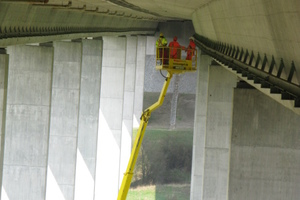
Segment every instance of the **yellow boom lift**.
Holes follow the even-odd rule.
[[[147,125],[152,112],[162,105],[170,82],[173,74],[178,74],[188,72],[195,72],[197,68],[197,49],[187,49],[167,47],[157,48],[156,55],[156,70],[166,70],[168,73],[166,77],[165,76],[165,81],[159,97],[157,102],[152,105],[143,112],[140,119],[140,124],[135,140],[129,161],[127,167],[127,169],[124,175],[120,189],[118,195],[118,200],[125,200],[130,186],[133,175],[134,168],[137,160],[138,155],[142,142]],[[183,50],[188,51],[193,54],[192,60],[181,59],[181,54]],[[174,52],[174,50],[177,51],[176,55],[170,56],[170,52]]]

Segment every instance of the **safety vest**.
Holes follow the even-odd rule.
[[[162,37],[164,38],[159,38],[156,42],[156,47],[161,47],[166,46],[168,42],[167,42],[166,38]]]

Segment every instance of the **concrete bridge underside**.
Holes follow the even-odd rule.
[[[175,34],[185,47],[188,43],[187,38],[195,34],[225,46],[238,48],[266,58],[267,67],[274,60],[274,74],[281,70],[280,63],[285,63],[280,77],[299,88],[300,52],[300,1],[262,0],[214,0],[164,1],[154,0],[64,1],[50,0],[46,2],[0,0],[0,128],[1,132],[0,153],[0,171],[1,199],[17,200],[64,199],[68,200],[97,199],[115,200],[131,149],[132,130],[139,122],[139,117],[142,112],[145,73],[155,57],[155,40],[162,31],[170,42]],[[184,77],[196,82],[196,99],[194,129],[192,174],[190,198],[194,200],[228,199],[232,200],[273,199],[298,199],[300,195],[300,143],[299,106],[289,109],[278,101],[274,95],[266,95],[270,91],[262,90],[253,82],[252,87],[244,83],[242,76],[218,62],[199,48],[197,73]]]

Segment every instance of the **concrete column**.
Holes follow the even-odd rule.
[[[121,139],[121,147],[120,168],[120,172],[119,187],[121,185],[124,173],[126,172],[128,162],[130,157],[132,146],[133,119],[134,96],[135,92],[136,68],[137,46],[137,37],[127,37],[126,52],[125,78],[124,87],[124,91],[123,114],[122,132]]]
[[[6,117],[4,161],[3,172],[3,181],[1,199],[17,200],[22,199],[39,200],[45,198],[46,184],[47,160],[48,138],[50,107],[51,81],[53,58],[53,47],[27,46],[12,46],[7,48],[10,55],[9,63]]]
[[[198,73],[196,95],[196,100],[194,124],[193,147],[192,168],[191,181],[191,185],[190,200],[202,200],[203,190],[204,164],[205,140],[206,131],[207,111],[208,88],[209,70],[209,66],[212,60],[209,56],[205,55],[201,55],[201,51],[199,49],[198,54]]]
[[[9,56],[6,54],[0,54],[0,186],[2,186],[3,170],[4,147],[5,135],[5,130],[6,112],[6,108],[7,92],[7,88],[8,70],[8,66]],[[1,189],[0,191],[0,197],[1,195]]]
[[[236,88],[234,92],[233,122],[232,124],[233,128],[231,142],[230,174],[229,187],[229,200],[251,200],[255,199],[274,200],[288,199],[291,200],[298,200],[300,195],[300,135],[300,116],[287,109],[262,93],[254,89],[244,89]]]
[[[80,89],[81,57],[81,43],[77,42],[54,42],[54,57],[51,107],[50,132],[49,141],[47,179],[47,186],[46,199],[51,200],[55,199],[74,200],[75,171],[76,167],[77,138],[78,126],[79,94]]]
[[[135,91],[134,104],[134,122],[133,127],[138,129],[140,121],[140,117],[143,111],[143,105],[144,85],[145,68],[146,62],[145,64],[146,56],[146,46],[147,38],[144,36],[138,36],[137,51],[136,73]]]
[[[98,141],[96,174],[95,197],[96,200],[109,199],[116,199],[117,197],[119,185],[120,159],[121,141],[123,110],[124,86],[126,43],[126,38],[116,37],[103,37],[103,51],[102,70],[101,81],[100,104],[100,112],[98,130]]]
[[[211,65],[209,69],[208,94],[207,105],[206,125],[204,169],[203,196],[203,200],[213,199],[220,200],[224,200],[228,199],[228,188],[230,148],[230,142],[231,134],[233,89],[236,85],[236,77],[225,69],[220,66]]]
[[[102,59],[102,40],[82,40],[82,61],[80,93],[79,118],[78,127],[78,137],[76,167],[75,196],[75,200],[93,200],[94,196],[95,170],[96,163],[97,145],[98,125],[100,94],[100,83]]]

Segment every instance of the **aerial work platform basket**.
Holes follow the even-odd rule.
[[[156,50],[156,69],[159,70],[167,70],[168,72],[177,73],[192,72],[197,70],[197,49],[176,48],[172,47],[158,47]]]

